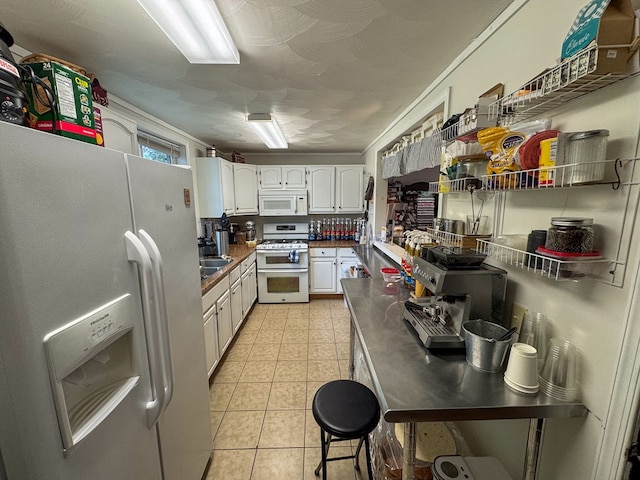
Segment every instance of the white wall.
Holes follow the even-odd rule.
[[[632,418],[616,419],[610,408],[611,402],[625,395],[631,374],[618,367],[624,345],[638,345],[640,337],[628,328],[634,321],[627,312],[634,296],[633,287],[637,273],[639,240],[636,235],[632,240],[622,287],[591,280],[580,282],[557,282],[538,277],[493,261],[489,262],[507,269],[509,274],[509,296],[516,302],[532,310],[546,313],[552,324],[553,334],[570,340],[576,344],[582,355],[581,388],[583,401],[590,412],[584,418],[548,419],[539,475],[540,479],[611,479],[608,464],[618,463],[625,442],[612,449],[609,439],[619,437],[618,433]],[[424,97],[368,149],[365,155],[368,170],[379,165],[379,153],[415,123],[428,116],[432,107],[446,97],[449,101],[446,117],[474,104],[478,96],[498,82],[504,83],[507,94],[515,90],[546,68],[553,66],[560,53],[562,41],[578,11],[587,0],[530,0],[516,3],[522,7],[468,57],[441,81],[429,86]],[[623,214],[628,187],[616,192],[609,185],[570,189],[508,193],[505,202],[503,233],[529,233],[531,229],[547,228],[551,216],[591,216],[597,225],[597,244],[608,258],[615,258],[622,226],[638,228],[637,218],[625,218]],[[605,128],[611,131],[607,158],[636,157],[640,124],[640,79],[636,76],[569,103],[552,112],[553,126],[565,131]],[[485,421],[459,424],[476,455],[494,455],[502,460],[514,478],[521,478],[528,421]],[[463,218],[472,211],[468,194],[442,195],[447,218]],[[385,184],[376,168],[375,223],[378,229],[384,221]],[[491,215],[494,202],[489,202],[484,210]],[[631,187],[633,199],[638,187]],[[609,418],[618,422],[608,425]]]

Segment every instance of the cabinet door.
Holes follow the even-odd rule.
[[[299,166],[292,167],[282,166],[281,168],[282,172],[282,184],[285,189],[306,189],[306,171],[305,167]]]
[[[198,193],[198,205],[200,217],[207,218],[218,218],[224,213],[228,214],[233,212],[233,184],[232,182],[233,174],[230,163],[218,158],[201,157],[196,159],[196,166]],[[230,174],[231,181],[225,181],[223,173],[227,167]],[[225,203],[231,201],[231,209],[229,209]],[[230,201],[228,197],[229,193],[227,192],[231,192]],[[229,166],[225,167],[225,163]]]
[[[307,174],[309,198],[309,213],[333,213],[335,210],[335,167],[331,166],[312,166],[307,168]]]
[[[311,279],[309,289],[310,293],[336,293],[336,259],[335,258],[310,258],[310,273]]]
[[[257,268],[255,262],[251,267],[249,271],[250,283],[251,295],[251,299],[250,303],[249,308],[250,309],[257,299]]]
[[[360,213],[364,211],[364,190],[363,186],[364,182],[364,166],[336,166],[336,213]]]
[[[280,166],[260,166],[259,169],[260,184],[260,188],[265,189],[280,189],[283,187],[282,182],[282,170]]]
[[[258,214],[258,192],[257,169],[257,165],[241,164],[234,163],[233,166],[235,197],[235,213],[239,215],[250,214]]]
[[[239,328],[241,324],[244,317],[243,310],[241,280],[239,279],[230,287],[231,301],[231,313],[233,329],[233,333],[235,334]]]
[[[244,319],[251,308],[252,303],[251,299],[253,290],[251,285],[252,279],[250,274],[251,270],[249,269],[243,274],[241,279],[242,285],[242,315]]]
[[[220,356],[225,352],[231,341],[233,334],[233,329],[231,317],[231,304],[229,290],[216,302],[217,316],[218,338],[218,344]]]
[[[105,147],[130,154],[139,155],[137,133],[137,123],[134,121],[104,106],[99,106],[101,114],[104,143]]]
[[[220,159],[221,178],[219,188],[222,193],[223,212],[228,215],[232,215],[235,213],[234,172],[232,163],[222,159]]]
[[[207,316],[205,316],[204,327],[205,352],[206,356],[207,371],[209,376],[211,375],[216,364],[219,359],[217,336],[216,328],[217,328],[216,322],[215,307],[212,312]]]

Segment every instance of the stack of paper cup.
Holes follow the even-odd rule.
[[[504,380],[508,387],[522,393],[533,394],[537,393],[539,386],[537,368],[537,350],[533,346],[522,343],[516,343],[512,345],[509,360],[506,371],[504,376]]]

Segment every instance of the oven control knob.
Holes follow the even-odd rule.
[[[435,285],[436,283],[436,278],[433,276],[427,276],[427,281],[432,284]]]

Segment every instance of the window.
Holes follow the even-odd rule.
[[[147,159],[169,164],[174,164],[178,163],[181,147],[178,145],[168,140],[161,138],[149,133],[138,130],[138,140],[140,156]]]

